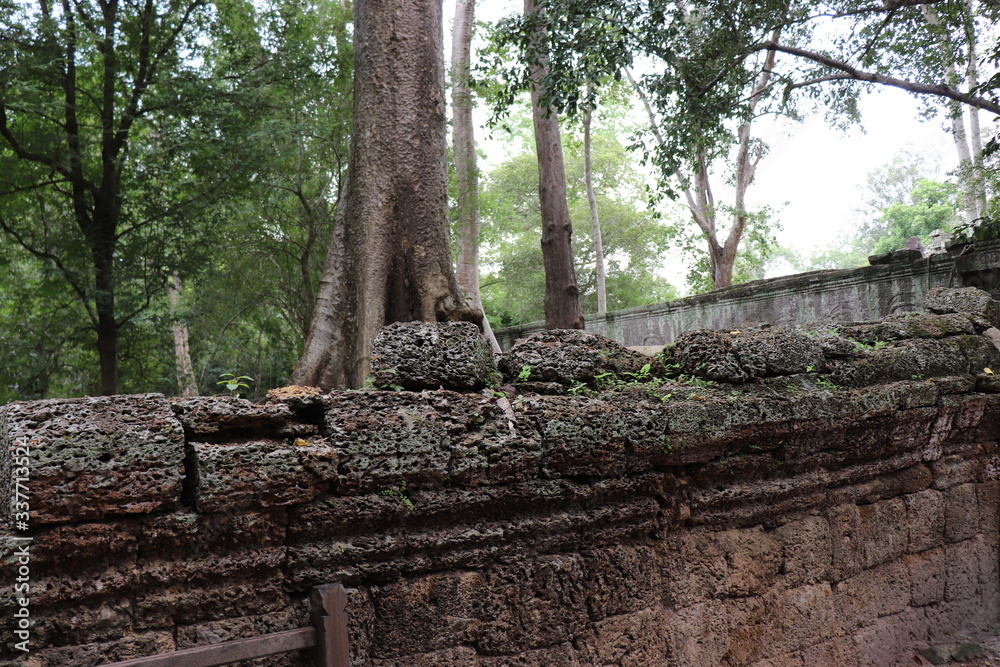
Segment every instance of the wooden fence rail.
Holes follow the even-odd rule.
[[[314,588],[310,594],[313,626],[242,639],[195,647],[174,652],[110,663],[104,667],[215,667],[242,661],[305,649],[314,649],[314,667],[350,667],[346,612],[347,596],[346,591],[341,584],[326,584]]]

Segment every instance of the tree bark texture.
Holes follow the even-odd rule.
[[[595,267],[598,308],[598,314],[607,312],[606,271],[604,258],[602,233],[593,182],[591,129],[592,119],[592,110],[588,108],[585,113],[583,121],[584,137],[584,171],[586,192],[591,221],[596,266]]]
[[[467,304],[474,309],[483,310],[479,279],[479,240],[480,236],[479,187],[472,110],[472,94],[470,83],[471,42],[476,0],[457,0],[453,30],[451,79],[452,83],[452,142],[455,169],[458,249],[456,278],[459,289]],[[485,316],[483,316],[483,328],[495,353],[502,351]]]
[[[186,323],[178,317],[179,304],[182,287],[178,274],[175,270],[167,287],[171,316],[173,320],[172,327],[175,355],[175,370],[179,396],[188,397],[199,396],[199,391],[197,381],[190,354],[189,341],[189,331]]]
[[[399,321],[481,320],[481,313],[463,305],[452,268],[447,213],[447,171],[441,0],[361,0],[355,4],[354,126],[345,192],[338,211],[305,349],[291,376],[294,383],[331,388],[359,387],[368,373],[373,338],[383,324]]]
[[[985,200],[985,193],[980,196],[979,176],[977,166],[980,161],[981,143],[978,136],[979,132],[978,108],[972,106],[969,110],[969,124],[974,133],[967,132],[965,105],[952,99],[947,106],[953,141],[958,155],[963,207],[966,223],[971,225],[981,217],[980,200]],[[963,80],[957,69],[953,54],[953,46],[946,32],[941,38],[940,47],[945,68],[948,86],[957,87]],[[940,27],[940,19],[936,11],[928,6],[921,6],[926,22],[933,27]],[[978,75],[973,61],[966,69],[966,85],[972,90]],[[974,33],[969,32],[969,42],[970,60],[974,61]],[[977,143],[980,147],[978,152],[973,149]]]
[[[540,105],[542,80],[547,68],[543,61],[532,65],[530,72],[532,110],[539,176],[539,191],[542,222],[542,237],[541,241],[546,283],[544,306],[547,329],[583,329],[585,325],[579,299],[579,288],[575,272],[571,247],[572,225],[568,210],[563,155],[558,119],[554,110],[544,108]],[[525,15],[538,11],[535,0],[525,0],[524,11]]]

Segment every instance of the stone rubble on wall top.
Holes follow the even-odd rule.
[[[528,382],[547,382],[570,385],[576,382],[590,384],[603,373],[613,373],[620,376],[630,373],[639,373],[645,365],[650,364],[659,367],[659,363],[640,353],[631,350],[608,338],[581,330],[567,329],[538,332],[518,341],[501,359],[500,366],[508,378]]]
[[[970,315],[981,331],[990,327],[1000,328],[1000,302],[992,299],[989,293],[975,287],[957,288],[939,288],[929,290],[925,302],[925,308],[930,312],[943,314],[948,313],[960,313]]]
[[[467,322],[407,322],[391,324],[382,328],[374,340],[371,374],[376,387],[385,388],[396,386],[411,390],[434,389],[479,389],[486,385],[488,375],[494,371],[493,354],[485,337],[474,324]]]
[[[671,347],[671,358],[682,373],[717,381],[736,383],[746,382],[756,378],[803,373],[809,369],[822,367],[824,358],[823,351],[819,343],[803,334],[789,329],[766,327],[746,330],[718,331],[700,330],[683,334]]]

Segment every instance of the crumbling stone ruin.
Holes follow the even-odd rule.
[[[0,664],[81,667],[309,625],[308,590],[339,581],[348,588],[352,666],[536,665],[780,666],[917,664],[930,654],[947,661],[957,640],[998,625],[1000,608],[1000,354],[992,340],[1000,306],[980,290],[936,290],[927,297],[928,312],[900,314],[875,322],[788,328],[761,326],[686,333],[657,357],[646,357],[587,332],[545,332],[520,341],[495,367],[475,328],[460,323],[396,325],[381,335],[371,390],[328,393],[294,387],[274,392],[266,405],[226,396],[177,399],[146,395],[14,403],[0,408],[0,483],[13,498],[20,446],[30,450],[30,518],[26,531],[16,528],[17,506],[5,503],[3,582],[16,579],[18,540],[30,537],[30,651],[25,657],[5,631]],[[6,582],[0,612],[10,628],[17,604]],[[253,664],[308,665],[308,655],[289,654]]]
[[[671,343],[684,333],[696,329],[740,329],[752,322],[791,327],[817,322],[877,321],[894,314],[925,311],[928,294],[937,288],[975,287],[1000,298],[1000,239],[973,243],[946,243],[946,252],[925,255],[918,249],[903,249],[869,257],[870,266],[840,270],[823,270],[744,283],[673,301],[586,316],[586,329],[631,346],[657,346]],[[509,349],[515,341],[544,329],[544,321],[496,330],[498,340],[503,349]]]

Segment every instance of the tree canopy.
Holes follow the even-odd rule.
[[[212,392],[222,373],[252,376],[251,393],[286,384],[312,328],[324,285],[370,289],[375,274],[343,259],[349,221],[362,210],[345,194],[364,185],[345,176],[361,140],[379,142],[416,127],[398,147],[368,153],[365,177],[372,185],[419,153],[420,187],[393,187],[381,210],[413,211],[433,181],[432,224],[401,219],[356,235],[357,246],[410,229],[401,243],[357,252],[392,259],[388,281],[373,289],[390,304],[370,325],[392,318],[475,318],[451,284],[446,221],[443,81],[426,58],[359,59],[366,71],[355,77],[358,6],[378,18],[382,0],[351,4],[336,0],[146,0],[135,4],[98,0],[0,0],[0,332],[0,401],[118,391],[178,392],[182,353],[200,392]],[[826,110],[834,123],[853,119],[860,88],[882,85],[901,87],[924,100],[920,113],[941,116],[964,153],[962,171],[950,180],[904,161],[876,178],[861,230],[822,262],[853,261],[940,228],[963,229],[997,217],[1000,143],[978,119],[1000,113],[996,4],[969,0],[888,3],[779,1],[663,2],[656,0],[546,0],[540,7],[495,29],[470,83],[514,129],[509,157],[480,175],[482,305],[497,326],[541,319],[545,280],[538,241],[541,234],[536,158],[520,102],[534,67],[539,109],[561,114],[569,217],[577,223],[573,243],[575,283],[584,312],[598,311],[597,258],[587,219],[599,217],[609,310],[661,301],[677,295],[662,274],[680,251],[690,250],[689,288],[717,287],[727,262],[734,282],[763,277],[768,255],[783,255],[774,238],[778,214],[741,197],[736,184],[748,187],[768,149],[751,130],[762,116]],[[384,123],[410,79],[433,99],[428,124],[408,125],[408,109]],[[368,28],[392,27],[387,44],[427,37],[432,26],[415,21],[374,21]],[[593,208],[589,207],[579,120],[591,114]],[[433,277],[434,309],[387,297],[417,290],[425,273]],[[688,202],[690,220],[654,214],[670,195]],[[355,99],[359,80],[389,93],[380,103]],[[623,97],[641,122],[627,129],[613,118]],[[413,252],[413,238],[430,229],[433,253]],[[426,272],[409,260],[433,255],[438,267]],[[332,310],[353,317],[353,296]],[[375,125],[352,126],[355,109]],[[363,361],[366,338],[347,355]],[[640,167],[626,147],[636,148],[647,163]],[[440,6],[430,0],[423,21]]]
[[[261,350],[266,337],[255,326],[249,346],[223,343],[258,308],[287,315],[287,322],[270,329],[288,333],[281,347],[297,348],[313,304],[307,284],[317,278],[330,221],[324,211],[336,197],[348,123],[343,110],[351,98],[337,82],[350,81],[349,13],[338,3],[277,2],[256,9],[248,3],[164,2],[145,5],[79,2],[67,5],[8,3],[0,30],[0,45],[8,56],[0,70],[0,230],[0,261],[14,269],[0,280],[0,326],[14,349],[0,364],[4,396],[37,398],[54,392],[171,391],[173,383],[165,291],[172,275],[179,275],[188,289],[183,301],[184,315],[194,327],[193,346],[201,361],[199,373],[224,368],[235,350]],[[280,363],[285,377],[291,361],[286,351]],[[303,289],[278,286],[289,277]],[[220,290],[230,282],[236,285],[228,295]]]

